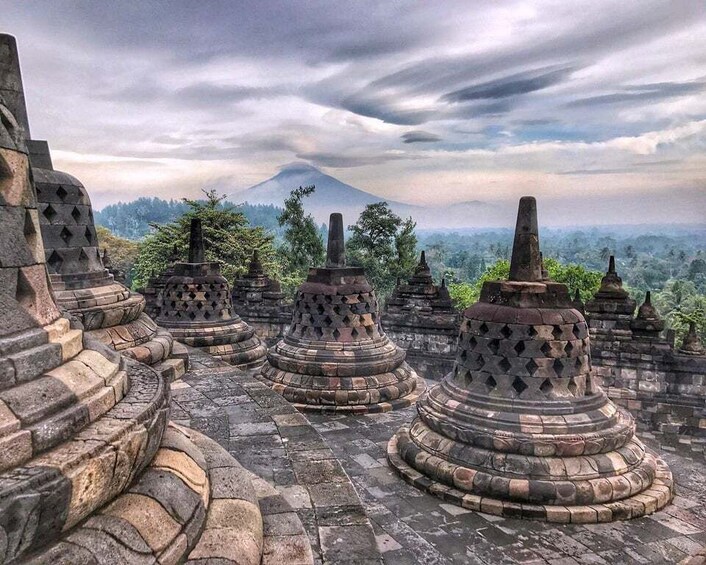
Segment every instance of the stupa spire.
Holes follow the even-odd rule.
[[[204,244],[202,234],[202,226],[200,218],[193,218],[191,221],[190,232],[189,255],[189,263],[204,263]]]
[[[325,268],[342,268],[346,266],[345,255],[345,248],[343,224],[343,218],[341,213],[331,213],[329,221],[329,226],[327,250],[327,255]]]
[[[536,201],[534,197],[525,196],[520,199],[513,245],[509,277],[510,281],[537,282],[542,281],[542,273],[539,243]]]
[[[18,54],[18,50],[15,38],[7,34],[0,34],[0,53],[4,53],[4,57],[0,57],[0,97],[14,118],[18,125],[22,128],[25,140],[30,138],[29,122],[27,114]]]

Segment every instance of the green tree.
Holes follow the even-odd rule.
[[[551,279],[567,285],[572,295],[575,289],[579,289],[582,300],[587,300],[594,295],[600,284],[602,274],[596,271],[591,271],[580,265],[572,264],[565,265],[552,258],[545,258],[544,263]],[[488,268],[474,283],[453,283],[449,285],[449,292],[454,303],[460,309],[466,308],[478,300],[484,282],[495,280],[505,280],[509,278],[510,264],[509,260],[499,260]]]
[[[161,225],[152,225],[153,231],[144,238],[139,247],[139,253],[133,269],[133,287],[138,288],[143,287],[149,279],[165,270],[168,265],[168,259],[175,244],[183,261],[188,257],[188,247],[191,218],[201,218],[206,260],[221,263],[222,274],[230,281],[245,272],[254,249],[258,249],[263,265],[267,272],[274,276],[280,276],[280,269],[277,262],[272,236],[261,227],[251,227],[247,219],[238,207],[223,203],[225,196],[218,196],[215,190],[205,191],[206,200],[183,199],[189,210],[172,222]]]
[[[125,272],[126,282],[130,286],[133,266],[139,254],[139,245],[137,242],[117,236],[108,229],[102,226],[96,226],[96,231],[101,252],[107,250],[114,270]]]
[[[293,189],[284,203],[284,209],[277,219],[279,226],[285,228],[282,245],[277,249],[283,269],[281,280],[283,290],[292,295],[296,289],[304,280],[310,267],[321,266],[325,259],[325,248],[323,240],[313,217],[304,211],[303,200],[315,192],[315,185]]]
[[[386,202],[380,202],[367,205],[360,215],[357,222],[348,228],[352,234],[346,246],[347,258],[350,264],[365,268],[368,277],[380,297],[385,298],[390,295],[398,278],[406,278],[411,275],[417,262],[416,248],[417,240],[415,232],[416,223],[410,218],[403,219],[393,213]]]
[[[706,337],[706,295],[699,292],[694,283],[688,280],[671,279],[666,284],[663,290],[654,294],[653,303],[666,323],[667,327],[675,330],[677,337],[677,346],[680,345],[691,321],[695,322],[697,332],[703,341]]]

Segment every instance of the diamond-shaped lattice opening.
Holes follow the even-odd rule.
[[[539,366],[533,358],[531,358],[526,362],[525,366],[527,370],[530,374],[531,375],[536,371]]]
[[[479,331],[480,335],[485,335],[489,330],[489,329],[486,323],[484,321],[479,328]]]
[[[333,334],[334,340],[335,338],[337,341],[341,334],[337,327],[335,330],[334,328]]]
[[[564,348],[564,350],[567,356],[571,356],[574,350],[574,344],[570,341],[569,341]]]
[[[201,284],[196,284],[195,286],[195,290],[199,292],[203,290],[203,285]]]
[[[525,351],[525,345],[523,341],[519,341],[514,347],[515,352],[519,355]]]
[[[564,366],[563,362],[559,359],[555,359],[553,364],[553,368],[557,376],[561,377],[563,374],[564,370]]]
[[[56,189],[56,194],[62,202],[63,201],[64,201],[68,194],[68,193],[64,188],[63,186],[59,186],[57,190]]]
[[[204,297],[204,298],[208,300],[209,299],[211,298],[211,293],[209,292],[205,292]]]
[[[50,204],[44,209],[43,214],[49,221],[49,222],[53,222],[57,215],[57,212]]]
[[[581,333],[579,325],[575,324],[574,325],[572,331],[573,335],[578,339],[580,339],[580,335]]]
[[[15,299],[25,310],[34,310],[36,303],[36,293],[35,291],[29,282],[21,268],[17,272],[17,277]]]
[[[203,303],[199,301],[200,302],[197,302],[196,306],[200,311],[203,307]]]
[[[527,388],[529,388],[527,384],[519,377],[515,377],[511,385],[519,397]]]
[[[562,329],[560,325],[555,325],[553,326],[552,335],[553,335],[555,339],[560,339],[560,338],[562,334]]]
[[[66,228],[68,227],[63,227],[59,235],[61,237],[65,244],[68,244],[70,240],[72,235],[71,231]]]
[[[573,377],[570,380],[567,388],[572,395],[577,396],[578,391],[578,387]]]
[[[366,326],[365,329],[368,336],[368,337],[372,338],[374,336],[375,330],[375,326],[369,325],[371,326]]]
[[[485,379],[485,384],[488,388],[488,390],[492,390],[493,389],[497,386],[497,381],[492,377],[494,376],[490,375]]]
[[[318,304],[317,307],[317,311],[320,315],[324,313],[325,309],[323,305],[322,304]]]
[[[196,314],[193,312],[189,312],[189,314],[188,315],[191,320],[194,320],[196,318]]]
[[[324,318],[323,322],[327,327],[332,325],[332,319],[328,315]]]
[[[23,232],[26,240],[33,253],[37,244],[37,233],[31,213],[26,209],[25,216],[24,228]]]
[[[477,363],[478,369],[480,369],[484,366],[486,362],[484,357],[482,355],[478,355],[477,358]]]
[[[177,291],[176,293],[176,297],[179,299],[181,299],[183,295],[183,292],[181,291]]]
[[[546,356],[550,356],[551,350],[552,352],[551,344],[548,342],[544,342],[540,348],[540,351]]]
[[[508,359],[503,357],[499,363],[498,364],[499,368],[504,372],[506,372],[511,368],[511,364]]]
[[[477,343],[476,337],[472,336],[469,339],[468,344],[469,348],[471,348],[472,349],[476,347]]]
[[[348,302],[348,298],[345,296],[343,296],[341,300],[343,302],[341,303],[347,304]]]
[[[217,305],[217,302],[216,301],[212,301],[210,304],[213,309],[216,309]]]
[[[582,366],[583,362],[581,357],[579,356],[575,358],[574,365],[577,370],[580,370]]]
[[[462,361],[466,361],[466,360],[468,356],[468,352],[466,349],[462,349],[459,353],[459,357]]]
[[[540,386],[540,390],[543,394],[548,395],[552,391],[554,387],[550,380],[549,379],[545,379]]]
[[[500,332],[506,339],[510,337],[512,334],[512,330],[508,325],[504,325]]]
[[[320,339],[323,338],[323,329],[319,327],[315,327],[313,328],[315,336],[315,337]]]
[[[211,314],[207,309],[203,314],[204,318],[207,320],[209,320],[211,316]]]
[[[351,334],[354,339],[358,337],[359,336],[359,332],[357,328],[354,327],[351,332]]]
[[[528,334],[530,337],[534,337],[538,335],[538,333],[535,327],[534,326],[530,326],[528,333]]]
[[[88,255],[86,254],[84,249],[82,248],[79,254],[78,260],[80,265],[82,269],[88,269],[90,261]]]
[[[191,300],[195,299],[196,295],[192,290],[188,295]]]
[[[71,215],[76,223],[78,223],[81,217],[81,213],[79,209],[76,207],[74,207],[71,213]]]

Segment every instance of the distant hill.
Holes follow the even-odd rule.
[[[178,218],[189,209],[188,205],[180,200],[171,200],[167,201],[156,197],[152,198],[143,197],[133,201],[125,203],[121,202],[107,206],[99,211],[93,211],[96,224],[106,227],[116,235],[129,239],[136,240],[149,233],[151,224],[161,224],[168,223]],[[241,204],[239,208],[251,224],[264,227],[276,233],[280,231],[277,221],[277,217],[281,212],[283,208],[272,205],[258,204]],[[227,201],[226,204],[236,205]]]
[[[281,168],[280,172],[272,177],[247,189],[229,193],[229,200],[236,202],[247,202],[251,204],[272,204],[281,206],[283,202],[289,195],[291,190],[300,186],[315,185],[316,189],[314,195],[305,201],[305,209],[314,216],[318,222],[327,222],[329,214],[335,211],[343,213],[345,223],[353,224],[366,205],[377,202],[386,201],[394,212],[403,217],[412,216],[420,228],[459,227],[499,225],[507,224],[507,211],[479,201],[463,202],[449,206],[423,207],[383,198],[347,184],[306,163],[292,163]],[[514,214],[512,209],[510,216]]]

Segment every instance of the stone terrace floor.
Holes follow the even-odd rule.
[[[702,463],[671,453],[662,454],[675,474],[678,495],[670,507],[652,516],[627,522],[591,525],[557,525],[501,518],[469,511],[422,492],[404,482],[386,465],[386,443],[399,426],[414,419],[414,406],[390,413],[352,416],[311,414],[301,417],[286,402],[252,378],[205,355],[193,351],[193,368],[173,387],[173,420],[205,433],[229,450],[244,467],[271,483],[296,511],[308,534],[316,563],[370,564],[383,562],[387,564],[548,564],[557,565],[592,564],[676,563],[706,546],[706,469]],[[291,537],[294,547],[301,540]]]

